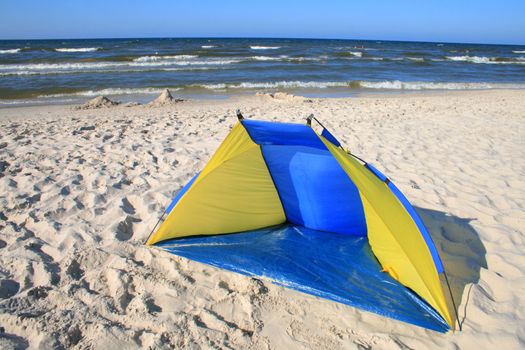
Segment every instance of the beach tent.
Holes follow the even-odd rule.
[[[239,112],[239,120],[204,168],[176,196],[163,215],[164,221],[146,242],[181,256],[251,276],[261,276],[281,285],[444,333],[455,326],[447,305],[440,278],[444,273],[444,268],[432,239],[412,206],[395,185],[374,167],[345,151],[335,137],[325,127],[319,134],[311,127],[312,115],[306,124],[282,123],[244,119]]]

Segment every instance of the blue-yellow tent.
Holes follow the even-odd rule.
[[[146,244],[158,246],[178,255],[252,276],[262,276],[284,286],[445,333],[455,326],[444,295],[440,278],[444,268],[432,239],[410,203],[389,179],[372,166],[363,162],[343,149],[334,136],[324,127],[320,135],[308,124],[278,123],[240,118],[237,123],[204,168],[178,194],[166,210],[165,219],[157,230],[151,234]]]

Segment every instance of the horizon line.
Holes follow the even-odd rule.
[[[0,39],[0,41],[48,41],[71,40],[119,40],[142,39],[262,39],[285,40],[328,40],[355,41],[398,42],[427,43],[444,44],[480,45],[490,45],[513,46],[525,46],[525,43],[521,44],[513,43],[496,43],[492,42],[488,43],[474,42],[469,42],[435,41],[410,40],[376,39],[333,38],[292,37],[252,36],[241,37],[231,36],[183,36],[179,37],[175,36],[146,36],[142,37],[95,37],[89,38],[85,37],[73,38],[34,38]]]

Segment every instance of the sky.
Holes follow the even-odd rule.
[[[0,39],[40,39],[160,37],[262,37],[285,38],[325,38],[454,42],[510,44],[525,44],[525,0],[421,0],[417,1],[399,0],[319,0],[315,1],[307,0],[214,0],[71,0],[0,0]]]

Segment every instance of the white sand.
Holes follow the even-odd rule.
[[[133,348],[231,348],[280,349],[294,348],[357,349],[513,349],[525,347],[525,91],[483,91],[430,94],[384,95],[345,99],[306,100],[298,98],[280,99],[264,96],[240,97],[222,101],[189,101],[165,107],[114,107],[97,110],[76,110],[62,106],[0,109],[0,327],[0,348],[87,348],[100,349]],[[190,261],[142,244],[162,211],[178,190],[202,167],[235,122],[235,109],[240,107],[246,117],[297,122],[314,112],[353,152],[372,163],[392,179],[416,207],[436,240],[457,297],[464,331],[444,335],[328,301]]]

